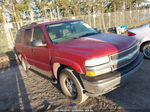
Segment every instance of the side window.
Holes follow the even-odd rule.
[[[17,43],[21,42],[22,34],[22,30],[19,30],[16,35],[16,39],[15,42]]]
[[[30,29],[26,29],[25,32],[24,37],[24,41],[26,45],[27,43],[27,45],[31,44],[31,38],[32,30]]]
[[[43,44],[47,44],[46,43],[44,36],[43,29],[42,31],[41,27],[35,27],[34,30],[33,36],[33,40],[41,40]]]

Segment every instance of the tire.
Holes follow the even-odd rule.
[[[28,72],[30,67],[29,66],[28,62],[23,58],[25,57],[21,57],[21,64],[25,72]]]
[[[142,51],[144,55],[145,58],[150,59],[150,42],[147,43],[142,46]]]
[[[85,93],[84,95],[83,88],[80,83],[78,79],[76,77],[73,71],[73,70],[66,68],[62,70],[59,76],[59,83],[62,91],[66,97],[70,99],[70,101],[76,104],[80,104],[84,102],[88,97]],[[69,85],[71,86],[68,86]]]

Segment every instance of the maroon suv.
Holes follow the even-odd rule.
[[[63,93],[70,99],[76,103],[81,103],[86,100],[88,96],[93,97],[104,94],[116,88],[121,84],[132,74],[137,70],[141,64],[143,59],[143,55],[139,51],[139,44],[137,40],[133,38],[127,36],[112,34],[104,34],[97,31],[92,28],[84,22],[80,20],[66,20],[62,21],[49,22],[38,24],[32,24],[24,26],[18,31],[16,39],[16,52],[20,60],[25,71],[29,71],[29,68],[34,69],[43,74],[49,77],[54,83],[58,83],[61,88]]]

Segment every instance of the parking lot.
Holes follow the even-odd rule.
[[[51,84],[51,82],[46,78],[42,76],[42,74],[37,73],[31,70],[29,73],[25,73],[22,69],[20,65],[17,65],[6,70],[1,70],[0,77],[0,110],[8,111],[12,111],[16,110],[21,111],[21,110],[28,111],[32,111],[43,112],[48,110],[59,111],[67,111],[71,110],[78,111],[84,110],[91,111],[101,110],[102,111],[115,111],[113,112],[120,111],[148,111],[150,103],[150,69],[149,70],[150,64],[150,60],[145,59],[141,67],[134,75],[126,84],[119,88],[105,95],[94,98],[90,98],[84,103],[80,105],[76,105],[69,102],[61,92],[58,86]]]

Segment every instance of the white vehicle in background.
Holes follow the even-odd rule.
[[[145,57],[145,58],[150,59],[150,24],[146,24],[146,25],[136,28],[129,30],[128,31],[128,36],[133,36],[137,38],[140,42],[140,49],[143,53]]]

